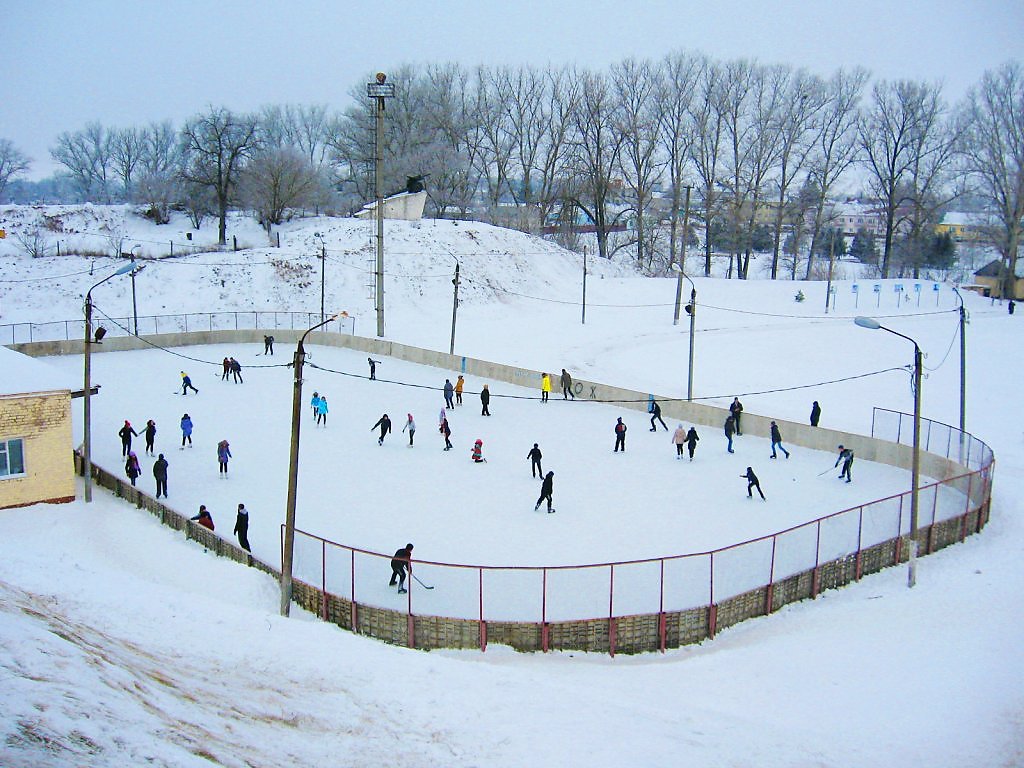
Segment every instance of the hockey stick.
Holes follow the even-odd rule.
[[[834,471],[836,468],[837,467],[833,467],[832,470],[827,469],[824,471],[818,474],[819,477],[825,474],[830,471]]]
[[[426,589],[431,590],[435,587],[428,585],[421,581],[418,577],[413,574],[410,574],[420,585]]]

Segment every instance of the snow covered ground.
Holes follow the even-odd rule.
[[[0,763],[13,765],[391,764],[416,765],[570,764],[849,765],[1014,766],[1024,763],[1021,555],[1024,537],[1018,491],[1024,471],[1024,437],[1013,407],[1022,370],[1017,322],[999,306],[968,294],[968,429],[993,447],[997,460],[992,521],[982,534],[920,561],[918,587],[907,591],[902,567],[721,633],[713,641],[657,656],[521,655],[493,645],[485,652],[412,652],[367,641],[294,612],[290,621],[276,617],[276,583],[216,558],[99,491],[93,503],[0,512],[0,710],[5,724]],[[332,407],[327,430],[304,423],[300,513],[338,538],[386,550],[412,539],[420,550],[479,561],[597,560],[621,548],[643,556],[690,550],[742,524],[775,528],[801,510],[779,486],[798,486],[806,508],[855,495],[857,502],[887,494],[899,480],[858,461],[854,485],[812,479],[833,457],[796,450],[792,459],[769,462],[766,442],[742,436],[730,457],[717,430],[703,430],[695,464],[674,461],[666,432],[650,433],[644,415],[630,411],[629,453],[612,456],[610,406],[495,400],[485,422],[472,395],[452,419],[456,450],[444,454],[435,431],[438,393],[310,371],[305,391],[327,391]],[[694,394],[721,406],[739,394],[748,411],[803,422],[812,399],[823,404],[822,425],[868,433],[873,405],[909,411],[912,399],[905,371],[818,385],[909,363],[909,343],[853,326],[852,315],[873,311],[928,352],[923,415],[955,425],[959,390],[955,300],[948,287],[897,308],[890,280],[876,298],[865,280],[855,309],[850,281],[839,283],[835,313],[823,315],[824,285],[700,280]],[[477,255],[462,223],[460,238],[447,243],[480,288],[460,309],[456,352],[656,392],[685,395],[687,325],[671,325],[675,282],[630,278],[621,266],[588,276],[587,325],[580,324],[580,258],[500,242],[503,233],[471,224],[496,253]],[[219,532],[230,529],[237,500],[252,508],[256,554],[273,556],[285,474],[288,375],[285,369],[245,368],[246,384],[221,383],[199,363],[156,352],[95,355],[104,395],[94,400],[97,462],[114,470],[121,455],[114,434],[122,419],[159,421],[158,451],[171,446],[171,501],[190,511],[201,501],[213,509]],[[136,282],[160,311],[201,311],[220,290],[219,307],[319,308],[319,280],[283,289],[272,270],[240,267],[219,287],[215,255],[194,257],[189,279],[175,278],[185,268],[153,263]],[[388,338],[447,350],[452,255],[410,250],[389,263]],[[85,289],[105,274],[99,261],[95,276],[1,285],[6,322],[75,318]],[[556,516],[531,512],[537,490],[524,455],[535,440],[556,472]],[[366,291],[339,266],[331,305],[358,313],[362,333],[373,327]],[[379,448],[369,427],[386,409],[399,430],[408,410],[418,419],[417,446],[407,450],[399,432]],[[84,263],[41,264],[7,256],[0,280],[76,272]],[[96,304],[110,314],[130,314],[130,281],[117,278],[95,292]],[[444,373],[385,359],[378,376],[440,386]],[[769,502],[748,502],[731,458],[758,468]],[[314,347],[312,361],[362,374],[359,357]],[[327,229],[329,254],[342,247],[341,223],[293,224],[296,239]],[[196,448],[178,452],[176,422],[185,407],[196,420]],[[262,365],[252,348],[175,350],[212,362],[228,354]],[[213,447],[224,436],[232,441],[231,479],[216,480]],[[202,390],[198,397],[173,394],[183,367]],[[488,465],[473,466],[467,454],[476,436],[484,439]]]

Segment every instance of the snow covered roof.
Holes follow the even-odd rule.
[[[968,226],[977,223],[979,219],[978,215],[969,213],[961,212],[951,211],[944,214],[940,224],[952,226]]]
[[[81,381],[75,381],[64,372],[46,363],[0,345],[0,397],[10,395],[30,394],[44,392],[64,391],[81,388]]]

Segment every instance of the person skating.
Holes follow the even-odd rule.
[[[695,427],[691,426],[688,431],[686,437],[686,441],[689,457],[689,461],[693,461],[696,445],[700,438],[696,432]]]
[[[405,588],[406,570],[411,576],[412,570],[411,554],[414,547],[412,543],[408,543],[402,548],[398,549],[395,553],[391,562],[392,573],[389,586],[394,586],[397,579],[398,583],[398,593],[400,594],[408,592]]]
[[[247,535],[249,524],[249,516],[244,504],[239,503],[237,509],[236,520],[233,533],[237,535],[240,547],[251,553],[251,550]]]
[[[132,436],[138,436],[138,434],[131,425],[129,421],[125,419],[124,425],[118,432],[122,445],[122,457],[126,457],[131,452],[132,440]]]
[[[622,452],[625,452],[625,440],[627,429],[626,425],[623,422],[621,417],[618,417],[614,427],[615,443],[613,452],[618,452],[621,447]]]
[[[554,509],[552,508],[553,498],[553,471],[549,471],[544,477],[541,488],[540,496],[535,505],[535,511],[537,511],[544,500],[547,499],[547,513],[553,513]]]
[[[733,436],[735,432],[735,422],[733,416],[730,415],[726,418],[724,426],[724,433],[728,442],[728,453],[735,453],[733,446]]]
[[[416,429],[415,422],[412,413],[407,413],[407,421],[402,431],[404,432],[408,431],[409,437],[409,447],[413,447],[414,441],[414,436]]]
[[[136,486],[136,480],[141,474],[141,470],[138,459],[135,452],[129,452],[125,466],[126,475],[129,477],[132,487]]]
[[[439,427],[439,431],[445,439],[445,446],[443,450],[447,451],[452,448],[452,444],[450,440],[451,432],[447,419],[445,417],[442,421]]]
[[[241,365],[235,358],[231,357],[229,360],[234,383],[244,383],[241,374]]]
[[[541,402],[548,402],[552,386],[550,377],[547,372],[542,373],[541,386]]]
[[[220,475],[226,477],[228,472],[228,461],[232,456],[229,445],[229,443],[226,439],[220,441],[217,447],[217,451],[219,466],[219,471]]]
[[[454,408],[454,387],[450,380],[446,378],[443,390],[446,408]]]
[[[777,458],[776,449],[781,450],[785,455],[787,460],[790,456],[789,452],[783,447],[781,433],[776,422],[775,421],[771,421],[770,429],[772,454],[770,458],[775,459]]]
[[[144,431],[145,439],[145,454],[152,456],[154,453],[154,448],[155,436],[157,431],[155,421],[151,419],[147,421],[147,425]]]
[[[1008,303],[1008,313],[1011,317],[1015,311],[1015,303],[1013,299],[1010,299]]]
[[[185,413],[182,418],[180,424],[182,435],[181,449],[185,449],[186,439],[190,447],[192,444],[192,438],[193,424],[188,413]]]
[[[230,361],[228,357],[224,357],[222,361],[222,381],[228,380],[230,374],[231,368]]]
[[[378,444],[382,445],[386,436],[391,430],[391,421],[386,413],[371,427],[370,432],[380,427],[380,435],[378,439]]]
[[[539,476],[543,478],[544,476],[541,464],[542,454],[537,443],[533,443],[533,447],[528,453],[527,458],[531,460],[531,472],[533,477],[535,478]]]
[[[265,347],[264,354],[273,356],[274,352],[273,351],[274,337],[271,335],[265,335],[264,340]]]
[[[734,401],[729,408],[730,412],[734,419],[734,425],[735,433],[738,437],[742,435],[741,424],[741,416],[744,409],[742,404],[738,399],[738,397],[734,397]]]
[[[215,530],[214,522],[210,513],[205,505],[200,505],[198,514],[190,519],[212,531]]]
[[[818,401],[813,401],[812,407],[810,415],[810,424],[813,428],[818,426],[821,414],[821,409],[819,405]]]
[[[846,478],[846,482],[849,483],[852,481],[852,465],[854,458],[854,452],[850,449],[843,446],[844,445],[838,445],[839,455],[834,465],[834,468],[838,466],[841,460],[843,464],[839,477],[841,479]]]
[[[487,459],[482,456],[482,440],[478,438],[475,442],[471,453],[471,457],[474,463],[486,463]]]
[[[748,498],[752,498],[752,489],[756,488],[763,501],[766,500],[759,484],[759,480],[751,467],[748,466],[745,474],[740,476],[748,480]]]
[[[487,416],[491,415],[489,411],[490,392],[487,384],[484,384],[480,393],[480,398],[482,406],[482,415]]]
[[[327,415],[329,411],[327,399],[325,395],[319,396],[316,408],[316,425],[323,424],[326,428],[327,420]]]
[[[682,459],[683,455],[683,446],[686,441],[686,431],[681,423],[679,424],[674,432],[670,442],[676,446],[677,455],[677,459]]]
[[[372,358],[368,357],[367,360],[369,368],[369,380],[375,380],[375,370],[376,366],[380,361],[373,360]]]
[[[318,391],[314,391],[311,399],[310,404],[314,418],[316,418],[318,414],[318,409],[320,398]]]
[[[563,399],[569,399],[567,398],[575,399],[575,395],[572,390],[573,383],[572,378],[565,368],[561,368],[561,374],[560,381],[563,393]]]
[[[667,432],[668,428],[661,416],[661,410],[660,406],[656,400],[652,400],[650,409],[651,417],[651,427],[650,431],[655,432],[657,431],[655,421],[661,422],[660,423]]]
[[[189,389],[192,389],[197,395],[200,391],[194,387],[189,376],[182,370],[180,374],[182,381],[182,395],[186,396]]]
[[[156,498],[160,499],[162,491],[163,498],[167,498],[167,476],[168,464],[162,452],[154,463],[153,468],[153,473],[156,483]]]
[[[455,384],[455,398],[456,405],[462,405],[463,403],[462,397],[465,381],[463,375],[459,375]]]

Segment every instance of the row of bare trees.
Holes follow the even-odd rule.
[[[601,255],[608,258],[619,248],[635,249],[636,262],[653,271],[666,271],[680,260],[683,202],[687,187],[693,191],[693,218],[702,232],[704,271],[709,274],[716,240],[730,251],[729,274],[746,278],[755,245],[770,232],[772,278],[788,264],[791,277],[797,277],[798,254],[806,254],[806,278],[830,233],[833,196],[842,188],[866,184],[885,222],[878,271],[919,266],[921,247],[944,209],[965,191],[984,202],[992,237],[1011,272],[1020,241],[1024,199],[1024,76],[1019,61],[989,72],[955,108],[945,102],[940,85],[913,81],[871,81],[863,69],[840,69],[824,78],[793,67],[676,52],[658,61],[627,59],[602,72],[555,66],[467,67],[456,64],[403,65],[389,74],[397,95],[386,102],[385,193],[402,189],[406,175],[426,175],[431,215],[468,215],[532,232],[555,220],[592,225]],[[233,206],[251,209],[268,228],[295,209],[349,209],[373,197],[373,102],[365,97],[365,78],[350,90],[351,105],[337,113],[324,106],[273,106],[251,115],[212,106],[177,130],[167,121],[139,128],[109,129],[97,123],[60,135],[51,155],[65,167],[84,200],[130,199],[145,203],[163,221],[172,205],[182,207],[196,218],[215,213],[224,240],[226,212]],[[8,143],[0,142],[0,185],[24,168],[26,160]],[[609,237],[626,218],[632,223],[627,237]]]

